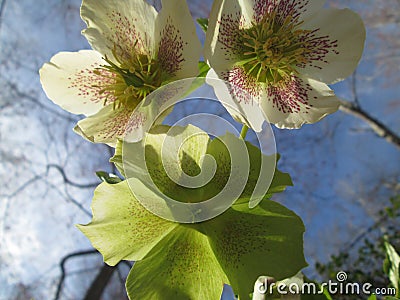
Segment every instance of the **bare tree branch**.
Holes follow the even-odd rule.
[[[400,148],[400,136],[394,132],[379,120],[371,116],[371,115],[356,104],[349,102],[345,101],[341,101],[340,110],[346,113],[354,116],[366,122],[375,133],[377,135],[383,138],[388,142],[394,144],[398,148]]]
[[[52,182],[46,181],[46,183],[48,187],[53,189],[59,193],[67,202],[71,202],[73,204],[80,210],[87,215],[87,216],[92,217],[92,214],[78,201],[72,197],[69,193],[67,189],[65,189],[65,194],[67,195],[63,195],[58,186],[51,183]]]
[[[42,175],[36,175],[24,183],[20,186],[13,192],[10,194],[0,194],[0,197],[12,198],[16,196],[18,194],[24,190],[29,186],[39,180],[42,179]]]
[[[114,271],[118,269],[119,264],[116,266],[111,267],[104,263],[96,277],[92,282],[85,296],[84,300],[97,300],[101,299],[103,292],[111,278]],[[60,263],[61,274],[54,299],[55,300],[61,299],[60,298],[64,282],[67,275],[65,265],[68,260],[75,257],[93,254],[98,254],[99,252],[93,249],[94,250],[81,251],[72,253],[67,255],[63,257]],[[129,262],[124,261],[120,263],[127,264],[128,268],[132,266]]]
[[[65,265],[67,261],[71,258],[78,256],[93,254],[97,254],[98,253],[97,250],[89,250],[85,251],[81,251],[69,254],[62,259],[60,263],[61,275],[57,288],[55,298],[54,296],[54,300],[58,300],[60,297],[60,296],[63,286],[64,281],[66,276]]]
[[[353,248],[362,240],[366,237],[372,232],[379,228],[379,226],[380,226],[387,221],[388,217],[386,215],[381,217],[375,222],[375,223],[366,229],[353,239],[353,241],[346,246],[342,251],[343,253],[347,253]]]
[[[5,9],[6,0],[2,0],[1,4],[0,5],[0,30],[1,32],[1,27],[3,19],[3,16]]]
[[[110,279],[113,273],[116,269],[116,267],[113,267],[108,265],[104,263],[102,267],[96,277],[92,283],[85,296],[84,300],[99,300]]]
[[[91,188],[95,187],[99,185],[99,182],[90,183],[86,184],[82,184],[71,181],[67,176],[64,170],[61,166],[54,164],[50,164],[47,166],[47,170],[51,169],[49,168],[54,168],[60,173],[63,178],[64,182],[65,183],[72,186],[79,188]]]

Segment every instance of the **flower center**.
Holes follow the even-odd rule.
[[[97,75],[113,79],[110,84],[108,83],[101,87],[100,93],[108,95],[104,103],[106,106],[108,99],[107,98],[111,96],[113,98],[114,108],[127,107],[125,108],[133,109],[149,94],[165,83],[168,78],[168,74],[162,70],[158,61],[152,58],[147,54],[142,54],[133,52],[128,56],[124,58],[119,58],[114,49],[113,54],[119,65],[117,65],[107,57],[102,58],[109,64],[102,66],[94,71]]]
[[[289,77],[296,72],[296,66],[307,62],[307,55],[310,51],[310,47],[307,47],[307,41],[303,37],[310,31],[298,29],[301,22],[291,16],[287,16],[284,20],[279,20],[275,11],[265,15],[257,24],[253,23],[251,28],[245,29],[240,37],[242,46],[240,55],[241,61],[239,64],[243,67],[247,74],[253,76],[259,82],[263,82],[275,86],[284,79]]]

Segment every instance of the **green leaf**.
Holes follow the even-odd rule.
[[[277,161],[279,160],[279,155],[271,155],[267,156],[262,154],[260,150],[255,146],[248,142],[245,143],[248,151],[250,162],[250,170],[248,180],[244,190],[240,198],[236,201],[234,205],[251,201],[250,205],[251,209],[263,200],[270,200],[273,194],[283,192],[287,186],[292,186],[293,184],[290,175],[287,173],[283,173],[276,168]],[[261,179],[267,184],[270,183],[267,192],[261,195],[263,197],[257,197],[254,199],[253,193],[257,183]],[[268,171],[263,173],[264,177],[260,179],[261,167]]]
[[[373,294],[366,300],[377,300],[377,298],[375,294]]]
[[[211,141],[208,135],[198,128],[190,125],[186,127],[157,126],[140,143],[118,143],[113,160],[129,179],[124,182],[112,185],[102,184],[96,190],[93,202],[93,221],[87,225],[79,227],[101,253],[108,264],[115,264],[122,259],[137,260],[127,280],[128,293],[132,299],[218,299],[224,282],[230,284],[242,300],[248,299],[255,282],[260,275],[270,276],[280,280],[293,276],[306,265],[303,252],[303,240],[304,226],[300,218],[291,211],[275,202],[265,201],[253,209],[249,209],[249,200],[253,194],[263,167],[268,166],[275,170],[277,156],[263,156],[258,148],[229,133]],[[129,188],[133,189],[138,199],[153,199],[152,208],[166,208],[163,194],[181,202],[197,202],[206,200],[220,193],[232,176],[233,189],[239,188],[238,201],[224,213],[208,221],[187,225],[166,221],[148,212],[135,198]],[[271,188],[260,197],[282,190],[292,182],[287,174],[275,172],[275,182],[271,171],[271,177],[262,179],[272,181]],[[206,184],[195,188],[177,184],[170,178],[177,178],[181,184],[194,179],[203,181],[214,167],[215,172]],[[248,179],[241,175],[243,165],[249,166]],[[160,191],[153,189],[151,182],[155,183]],[[168,172],[164,169],[163,162],[167,165]],[[171,214],[177,213],[171,209]]]
[[[243,169],[237,166],[245,165],[245,156],[249,156],[249,171],[247,182],[244,182],[240,172],[231,172],[231,156],[235,154],[243,143],[241,139],[230,133],[220,137],[210,140],[207,134],[195,126],[190,125],[186,127],[176,127],[168,133],[171,127],[165,126],[157,126],[150,132],[142,142],[134,143],[117,143],[115,155],[110,161],[114,163],[123,176],[129,178],[133,177],[138,178],[143,182],[153,181],[159,190],[164,194],[178,201],[185,202],[189,200],[193,203],[207,200],[215,196],[223,190],[229,179],[232,175],[231,183],[237,183],[229,187],[236,198],[235,205],[251,201],[250,206],[254,207],[262,200],[270,199],[274,193],[278,193],[284,191],[288,185],[293,185],[290,176],[276,169],[278,155],[263,155],[259,149],[250,143],[246,141],[247,153],[239,153],[234,168]],[[215,175],[207,184],[197,187],[188,188],[176,183],[184,177],[197,176],[200,172],[205,179],[211,170],[209,160],[200,161],[204,155],[210,155],[215,158],[217,166]],[[163,164],[161,152],[166,140],[172,137],[174,141],[164,153],[165,162],[169,162],[168,167],[175,179],[175,183],[166,173]],[[253,193],[259,180],[264,187],[256,198]],[[236,195],[235,189],[244,187],[243,192]],[[223,143],[232,145],[230,151]],[[124,162],[122,155],[122,147],[124,147]],[[150,178],[145,174],[150,173]]]
[[[126,181],[115,184],[102,183],[95,189],[92,205],[93,219],[88,225],[76,225],[88,238],[94,247],[102,253],[105,262],[110,265],[115,265],[121,260],[137,260],[141,259],[165,236],[177,226],[177,223],[169,222],[156,216],[143,208],[139,202],[134,199]]]
[[[202,229],[208,237],[212,248],[218,260],[226,274],[234,290],[242,300],[248,299],[257,278],[262,275],[273,277],[278,280],[284,279],[292,276],[307,265],[304,258],[303,249],[303,240],[304,226],[300,218],[291,211],[277,203],[267,200],[251,210],[246,203],[234,206],[223,214],[209,221],[200,224]]]
[[[187,300],[220,299],[223,287],[223,284],[227,282],[227,278],[218,263],[209,244],[206,236],[186,226],[180,225],[160,242],[143,260],[136,262],[127,279],[126,285],[128,293],[130,299],[149,299],[168,300],[172,299],[181,300]]]
[[[157,188],[165,195],[177,201],[186,202],[190,199],[190,202],[197,202],[202,201],[200,188],[188,188],[177,183],[178,182],[190,185],[191,177],[199,174],[201,170],[199,166],[202,158],[206,153],[207,147],[210,140],[208,135],[204,131],[194,126],[190,125],[186,127],[178,127],[158,126],[151,131],[142,142],[137,143],[125,144],[124,150],[128,154],[124,158],[126,176],[129,178],[134,177],[139,179],[148,186],[150,181],[154,182]],[[150,177],[143,176],[148,172]]]
[[[201,27],[204,32],[207,32],[208,26],[208,19],[206,18],[199,18],[195,20],[197,21],[197,22]]]
[[[293,183],[289,174],[288,173],[284,173],[276,169],[275,172],[273,179],[267,193],[264,198],[264,200],[270,199],[275,193],[280,193],[286,190],[287,186],[293,186]]]
[[[126,177],[123,165],[122,151],[123,143],[121,140],[118,140],[115,147],[115,152],[113,157],[111,157],[109,161],[114,164],[122,176]]]
[[[198,77],[206,77],[207,74],[210,69],[209,65],[205,62],[203,61],[199,61],[198,65],[199,69],[199,73]]]
[[[255,281],[262,274],[281,279],[289,277],[295,274],[306,265],[304,260],[302,239],[304,227],[299,217],[280,204],[268,201],[253,209],[249,209],[247,203],[228,209],[224,214],[203,223],[186,225],[167,221],[156,216],[146,210],[133,196],[129,189],[128,181],[115,184],[103,183],[96,189],[92,205],[93,219],[88,225],[77,226],[90,240],[93,246],[100,251],[108,264],[114,265],[123,259],[137,261],[127,280],[127,289],[131,299],[219,299],[223,284],[230,284],[243,300],[248,299]]]
[[[385,242],[385,246],[387,258],[390,264],[390,268],[388,268],[388,273],[389,279],[391,283],[396,290],[398,293],[399,291],[399,287],[400,283],[399,276],[400,263],[400,259],[399,255],[394,248],[389,242]]]
[[[121,182],[121,179],[117,176],[114,174],[103,171],[97,171],[96,174],[102,181],[112,184],[115,184]]]

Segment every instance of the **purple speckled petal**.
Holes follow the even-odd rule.
[[[97,113],[103,107],[105,103],[112,103],[115,99],[110,93],[101,91],[104,86],[114,82],[113,75],[104,69],[98,71],[101,75],[93,71],[104,63],[100,54],[95,51],[89,50],[83,50],[78,52],[61,52],[52,57],[49,63],[44,64],[40,71],[40,79],[43,87],[48,97],[55,103],[71,113],[90,115]]]
[[[133,50],[150,54],[154,53],[155,49],[154,38],[154,26],[157,13],[155,9],[145,1],[125,0],[127,1],[109,0],[83,0],[81,8],[81,16],[87,25],[87,29],[83,30],[83,34],[87,39],[92,47],[103,55],[107,55],[108,58],[113,59],[112,51],[115,47],[118,56],[124,58],[129,58]]]
[[[198,63],[201,53],[201,45],[196,34],[196,29],[191,15],[187,6],[186,1],[173,0],[162,1],[162,8],[156,19],[156,30],[155,34],[156,44],[158,48],[158,52],[157,57],[163,70],[174,77],[174,79],[180,79],[194,77],[198,74]]]

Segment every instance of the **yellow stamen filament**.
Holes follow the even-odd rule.
[[[158,88],[168,79],[168,75],[160,67],[159,63],[147,53],[137,53],[137,50],[134,48],[131,53],[117,54],[116,47],[114,47],[113,54],[115,61],[111,60],[106,56],[103,58],[107,64],[101,66],[93,72],[97,75],[106,78],[104,86],[100,86],[100,94],[104,94],[108,95],[104,101],[105,106],[109,101],[113,100],[114,110],[123,107],[133,109],[149,94]]]
[[[277,86],[279,82],[297,72],[296,65],[307,63],[307,55],[310,49],[302,37],[310,31],[298,29],[302,22],[295,20],[292,16],[288,16],[282,21],[278,21],[276,12],[267,13],[258,23],[253,23],[250,28],[243,30],[241,37],[243,48],[240,55],[241,60],[240,64],[245,69],[246,73],[255,77],[258,82],[268,83]]]

